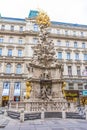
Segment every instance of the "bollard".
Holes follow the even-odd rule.
[[[63,109],[62,114],[62,118],[65,119],[66,117],[66,113]]]
[[[86,121],[87,119],[87,110],[86,112]]]
[[[24,110],[21,110],[20,115],[20,122],[24,122]]]
[[[4,115],[5,116],[7,116],[7,106],[5,106]]]

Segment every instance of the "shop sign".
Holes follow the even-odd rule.
[[[83,96],[87,96],[87,90],[84,90],[83,92]]]

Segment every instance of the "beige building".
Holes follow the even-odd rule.
[[[29,14],[28,18],[23,19],[17,18],[4,17],[0,16],[0,104],[5,106],[8,101],[8,100],[13,101],[22,101],[24,98],[24,93],[26,90],[26,85],[25,85],[28,73],[26,65],[28,62],[32,57],[33,53],[32,46],[33,46],[38,43],[37,42],[39,38],[38,36],[39,28],[37,24],[35,22],[35,16],[36,16],[38,12],[36,11],[31,10]],[[64,66],[63,78],[66,82],[66,89],[69,90],[81,90],[81,92],[85,91],[83,95],[87,96],[87,44],[87,25],[84,25],[67,23],[51,21],[51,25],[49,29],[48,28],[49,35],[49,39],[52,39],[55,45],[56,57]]]

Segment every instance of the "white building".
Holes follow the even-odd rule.
[[[36,43],[37,45],[38,37],[38,33],[39,29],[37,24],[35,22],[35,16],[36,16],[38,12],[36,11],[31,10],[29,14],[28,18],[22,19],[18,18],[0,17],[0,104],[5,105],[8,101],[9,100],[18,101],[22,101],[24,98],[24,93],[26,90],[25,81],[26,83],[27,76],[28,70],[27,72],[26,63],[32,58],[33,52],[32,48]],[[66,82],[66,89],[69,90],[85,90],[84,92],[86,95],[87,83],[87,25],[84,25],[76,24],[51,21],[51,26],[48,31],[50,32],[49,35],[49,39],[52,39],[55,45],[56,56],[59,62],[61,62],[64,66],[63,78]]]

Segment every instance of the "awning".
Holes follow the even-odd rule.
[[[2,96],[9,96],[9,89],[3,89]]]

